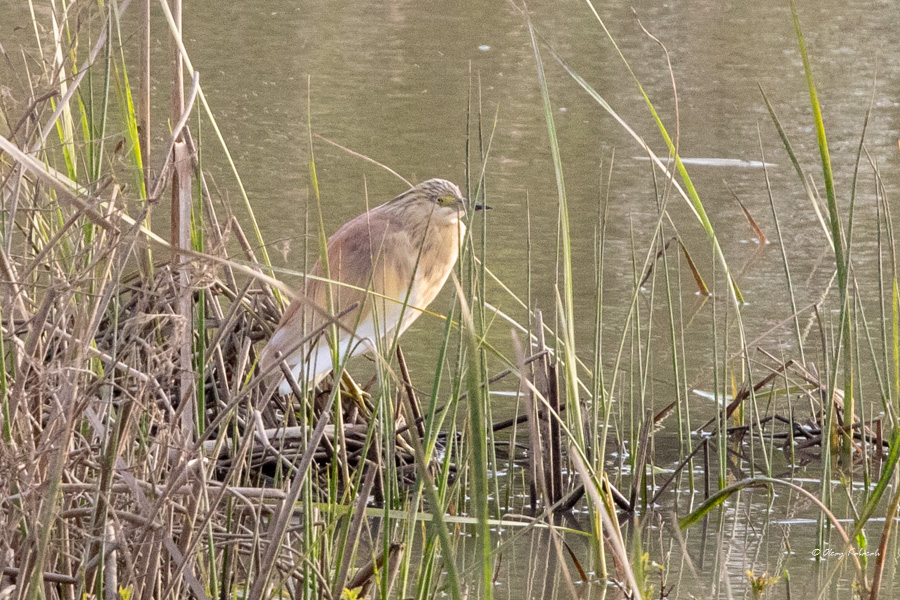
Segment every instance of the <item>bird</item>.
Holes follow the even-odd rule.
[[[323,270],[321,257],[309,272],[304,292],[295,298],[283,315],[260,356],[261,372],[279,371],[273,367],[280,361],[285,361],[296,381],[316,386],[333,368],[330,319],[338,316],[336,332],[338,354],[342,358],[375,351],[382,340],[390,343],[408,329],[440,292],[457,261],[461,244],[466,232],[466,201],[457,185],[444,179],[434,178],[418,184],[388,201],[363,213],[341,226],[327,241],[328,271]],[[279,393],[290,394],[291,387],[285,378],[279,385]],[[308,334],[324,329],[324,333],[303,344]],[[327,290],[330,285],[331,306],[329,311]],[[473,210],[490,208],[474,203]]]

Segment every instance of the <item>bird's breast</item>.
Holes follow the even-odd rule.
[[[410,299],[410,304],[424,309],[437,295],[449,276],[458,258],[460,242],[466,231],[464,222],[457,220],[453,220],[432,228],[425,236],[412,289],[414,298]]]

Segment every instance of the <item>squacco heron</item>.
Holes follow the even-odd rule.
[[[293,300],[261,355],[261,367],[265,373],[278,361],[285,360],[296,380],[316,385],[333,367],[330,335],[322,335],[305,345],[299,345],[309,332],[315,332],[328,322],[329,313],[340,317],[337,323],[337,350],[341,359],[375,350],[382,339],[389,344],[415,321],[438,294],[456,263],[466,226],[462,218],[466,213],[465,202],[457,185],[442,179],[429,179],[393,199],[362,214],[340,227],[327,241],[328,283],[322,279],[326,274],[319,259],[307,280],[304,296]],[[291,386],[283,380],[278,391],[289,394]],[[331,306],[329,311],[327,291],[330,285]],[[475,210],[484,208],[476,203]]]

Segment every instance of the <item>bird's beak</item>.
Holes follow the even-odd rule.
[[[475,211],[491,210],[492,208],[491,206],[476,202],[476,203],[471,206],[472,210]],[[463,198],[457,201],[465,208],[467,205],[467,199]]]

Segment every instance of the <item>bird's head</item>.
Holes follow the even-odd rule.
[[[457,219],[466,212],[466,200],[462,195],[459,187],[450,181],[438,178],[433,178],[419,184],[395,198],[393,202],[402,205],[413,207],[418,210],[426,210],[436,218]],[[487,208],[480,204],[475,204],[472,208],[479,210]]]

